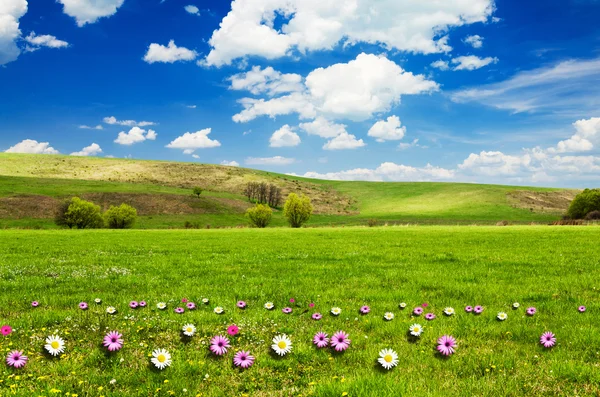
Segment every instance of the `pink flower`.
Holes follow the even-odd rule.
[[[227,349],[230,348],[229,340],[225,337],[221,336],[215,336],[215,337],[211,339],[209,348],[215,355],[219,356],[223,355],[227,353]]]
[[[584,306],[579,306],[578,309],[579,312],[582,313],[586,311],[586,307]]]
[[[456,346],[457,348],[456,340],[453,336],[445,335],[438,339],[437,344],[438,342],[437,350],[443,355],[448,356],[452,355],[455,351]]]
[[[146,307],[147,305],[148,304],[144,301],[140,301],[139,304],[140,307]]]
[[[423,313],[423,309],[420,307],[416,307],[415,309],[414,307],[413,313],[414,315],[419,316]]]
[[[312,319],[317,321],[321,319],[322,317],[323,316],[319,313],[315,313],[312,315]]]
[[[180,314],[184,313],[185,310],[183,308],[179,307],[175,309],[174,310],[175,313]]]
[[[530,307],[526,310],[526,314],[529,316],[533,316],[536,312],[537,311],[535,307]]]
[[[425,319],[429,321],[434,320],[436,318],[435,314],[431,313],[428,313],[425,315]]]
[[[314,308],[315,307],[315,303],[310,303],[309,306],[309,308]]]
[[[79,308],[82,310],[87,310],[88,308],[88,304],[86,302],[83,302],[79,303]]]
[[[9,325],[5,325],[0,328],[0,333],[5,336],[7,336],[11,334],[12,333],[12,329]]]
[[[188,299],[186,298],[182,298],[181,301],[183,303],[187,303],[188,301]]]
[[[241,309],[245,309],[247,305],[245,301],[238,301],[237,303],[237,307]]]
[[[471,313],[473,311],[473,307],[471,306],[467,306],[466,305],[465,310],[467,313]]]
[[[295,303],[295,299],[293,298],[292,298],[288,301],[291,303]]]
[[[481,314],[484,310],[485,309],[481,306],[479,305],[474,307],[474,313],[477,314]]]
[[[28,358],[27,356],[24,356],[22,351],[19,351],[15,350],[11,352],[7,355],[6,361],[8,366],[11,366],[15,368],[21,368],[25,366],[27,362]]]
[[[196,306],[194,302],[188,302],[187,304],[186,302],[186,306],[189,310],[193,310],[197,307]]]
[[[112,351],[117,351],[121,349],[123,345],[123,336],[116,331],[112,331],[107,334],[103,339],[103,345],[108,348],[109,351],[114,352]]]
[[[424,304],[423,302],[421,306],[424,308],[425,308],[429,306],[428,303],[425,302]]]
[[[556,342],[556,338],[554,334],[551,332],[545,332],[540,338],[540,343],[546,348],[550,348],[554,346]]]
[[[283,308],[282,311],[284,314],[288,314],[292,313],[292,308],[286,307],[287,308]]]
[[[233,359],[233,362],[235,366],[240,367],[245,369],[248,368],[253,365],[255,358],[255,357],[250,355],[250,352],[246,351],[238,351],[240,352],[236,353]]]
[[[368,314],[370,311],[370,307],[365,305],[360,308],[360,313],[363,314]]]
[[[39,302],[38,301],[34,301],[31,303],[32,307],[37,307],[39,306]]]
[[[315,335],[313,339],[313,342],[318,348],[322,348],[327,347],[328,343],[329,343],[329,339],[327,334],[323,332],[320,332]]]
[[[230,336],[234,336],[238,334],[239,332],[239,328],[234,324],[227,328],[227,332]]]
[[[348,334],[342,331],[338,331],[332,336],[331,341],[331,346],[337,351],[345,351],[349,346],[351,341],[348,338]]]
[[[139,305],[137,301],[132,301],[129,303],[129,307],[133,309],[137,308]]]

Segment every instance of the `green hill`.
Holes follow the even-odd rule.
[[[504,219],[512,223],[548,222],[560,218],[577,192],[573,190],[455,183],[412,183],[356,182],[315,180],[242,168],[192,163],[43,155],[22,155],[1,153],[0,158],[0,227],[53,227],[52,219],[56,207],[62,199],[76,195],[95,202],[105,208],[110,205],[125,202],[135,206],[140,214],[139,228],[180,228],[187,221],[202,227],[220,227],[245,225],[244,211],[251,205],[243,195],[244,188],[249,181],[265,181],[279,185],[285,194],[296,192],[310,196],[317,212],[311,221],[311,225],[345,225],[366,224],[368,219],[397,224],[413,223],[426,224],[493,224]],[[193,186],[201,186],[205,191],[199,199],[190,195]],[[285,222],[280,212],[276,211],[273,226],[283,226]]]

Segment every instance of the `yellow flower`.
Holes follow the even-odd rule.
[[[348,396],[348,393],[346,392],[344,392],[340,395],[343,397]]]
[[[101,386],[100,387],[99,386],[97,390],[99,391],[102,391],[103,389],[103,387]]]
[[[168,383],[169,381],[170,380],[166,379],[165,378],[164,383]]]

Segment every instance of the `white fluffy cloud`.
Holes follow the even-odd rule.
[[[463,163],[458,165],[459,169],[470,174],[472,172],[480,175],[495,176],[499,175],[508,176],[516,175],[521,173],[529,167],[531,163],[531,158],[528,154],[521,156],[517,156],[507,155],[498,151],[483,151],[478,154],[471,153],[468,158],[463,161]]]
[[[117,125],[133,127],[135,126],[139,127],[152,126],[157,124],[154,122],[143,121],[139,122],[132,120],[119,120],[114,117],[114,116],[104,117],[103,122],[110,125]]]
[[[328,141],[323,147],[324,150],[339,150],[354,149],[362,147],[366,145],[362,139],[358,139],[353,135],[346,132],[343,132],[336,137]]]
[[[183,47],[177,47],[173,39],[165,46],[155,43],[151,43],[143,59],[146,62],[150,64],[157,62],[164,63],[172,63],[180,61],[192,61],[198,56],[197,52]]]
[[[288,125],[285,125],[273,133],[270,139],[270,147],[293,147],[297,146],[302,142],[298,134],[294,132],[292,128]]]
[[[433,166],[428,164],[424,167],[419,168],[398,164],[391,162],[385,162],[375,169],[360,168],[337,172],[326,173],[308,172],[303,175],[304,177],[311,178],[333,180],[353,180],[376,181],[441,181],[450,180],[455,177],[455,171]]]
[[[108,17],[113,15],[117,12],[118,8],[122,6],[124,0],[58,0],[64,7],[64,12],[75,19],[79,27],[81,27],[88,23],[94,23],[99,19],[103,17]]]
[[[259,56],[270,59],[286,56],[297,50],[301,52],[332,49],[338,44],[351,45],[359,43],[367,43],[379,45],[385,48],[423,54],[447,52],[452,48],[447,44],[448,36],[442,36],[449,28],[489,20],[494,10],[494,0],[399,1],[395,0],[304,0],[300,1],[280,0],[233,0],[230,13],[221,20],[219,29],[215,30],[209,42],[212,48],[205,61],[209,65],[220,66],[247,56]],[[275,18],[284,18],[283,26],[275,27]]]
[[[439,60],[432,63],[431,62],[431,66],[440,70],[445,71],[450,70],[449,61]]]
[[[582,152],[592,150],[600,145],[600,118],[596,117],[597,118],[584,119],[577,121],[572,125],[576,128],[576,133],[568,139],[559,142],[555,148],[550,148],[547,150],[551,153]]]
[[[396,140],[401,140],[404,136],[406,132],[406,127],[401,126],[401,122],[398,116],[391,116],[387,118],[387,121],[383,120],[378,121],[369,129],[368,136],[375,138],[377,142],[391,141]]]
[[[244,162],[248,165],[273,165],[277,166],[284,165],[289,165],[295,163],[295,158],[288,158],[280,156],[273,156],[275,157],[263,158],[248,157]]]
[[[171,142],[166,146],[167,148],[180,149],[184,150],[184,154],[192,154],[195,150],[199,149],[220,147],[221,143],[216,140],[211,140],[208,136],[212,130],[211,128],[207,128],[193,133],[187,132],[181,136],[178,137]]]
[[[456,65],[453,70],[458,71],[462,70],[473,71],[498,62],[498,58],[493,57],[479,58],[481,57],[470,55],[472,56],[462,56],[452,59],[452,63]]]
[[[299,127],[310,135],[314,135],[319,136],[323,138],[335,138],[341,134],[346,133],[346,125],[341,124],[337,124],[322,117],[319,117],[311,122],[303,123],[300,124]]]
[[[96,143],[92,143],[92,144],[86,147],[85,147],[80,151],[71,153],[70,155],[73,156],[95,156],[102,152],[102,151],[101,147],[97,144]]]
[[[482,48],[484,38],[478,35],[471,35],[466,37],[463,41],[467,44],[471,46],[476,49]]]
[[[65,41],[57,39],[55,36],[49,35],[36,35],[35,32],[31,32],[26,38],[25,36],[25,41],[31,45],[29,48],[30,51],[36,50],[41,47],[58,48],[64,48],[69,46],[69,43]]]
[[[200,15],[200,11],[199,8],[193,5],[188,5],[184,7],[185,11],[189,13],[190,14],[196,15]]]
[[[26,139],[4,151],[7,153],[18,153],[41,154],[59,154],[59,152],[52,147],[50,145],[48,142],[39,142],[35,140]]]
[[[148,140],[155,140],[157,136],[156,132],[153,130],[145,130],[138,127],[134,127],[128,132],[123,131],[118,134],[118,137],[113,141],[119,144],[128,146]]]
[[[82,129],[104,130],[102,125],[93,126],[81,125],[77,128]]]
[[[225,166],[238,167],[241,165],[238,162],[234,161],[227,161],[225,160],[220,163],[220,164]]]
[[[234,75],[230,78],[232,90],[245,90],[250,92],[255,95],[266,94],[270,96],[274,96],[279,94],[304,91],[304,86],[302,83],[302,76],[295,74],[284,74],[269,67],[263,69],[259,66],[254,66],[250,71]]]
[[[21,36],[21,32],[19,28],[19,19],[27,12],[28,0],[2,0],[0,3],[0,65],[4,65],[17,59],[21,52],[16,42]]]

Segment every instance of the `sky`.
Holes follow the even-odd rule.
[[[0,0],[0,151],[212,163],[253,168],[314,178],[344,180],[469,182],[582,188],[600,185],[600,0],[217,0]]]

